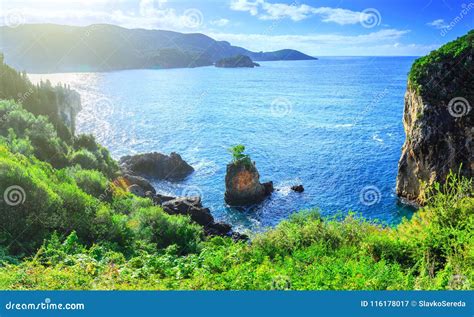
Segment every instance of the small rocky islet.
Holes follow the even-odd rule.
[[[257,67],[261,66],[257,63],[253,62],[251,58],[245,55],[237,55],[235,56],[221,59],[215,63],[215,66],[219,68],[251,68]]]

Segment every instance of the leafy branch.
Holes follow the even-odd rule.
[[[251,164],[251,160],[249,155],[243,153],[245,150],[245,146],[241,144],[233,146],[227,150],[232,154],[232,162],[235,164],[242,163],[248,166],[252,165]]]

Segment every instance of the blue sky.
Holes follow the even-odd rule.
[[[23,23],[55,23],[73,25],[87,25],[97,23],[109,23],[131,28],[164,29],[190,33],[201,32],[220,40],[227,40],[233,44],[257,51],[266,51],[287,48],[297,49],[315,56],[346,55],[422,55],[457,37],[462,35],[473,28],[474,16],[474,2],[455,0],[399,0],[395,1],[381,0],[333,1],[325,0],[298,1],[274,0],[213,0],[201,1],[179,0],[46,0],[39,1],[29,0],[0,0],[0,23],[14,27]]]

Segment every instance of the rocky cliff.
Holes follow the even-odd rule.
[[[68,127],[72,134],[75,134],[75,124],[77,115],[80,111],[82,107],[81,102],[80,94],[76,91],[59,86],[54,88],[56,95],[58,107],[58,111],[57,115],[64,123]]]
[[[474,104],[474,65],[473,61],[474,49],[474,30],[466,35],[415,61],[410,72],[407,90],[405,97],[405,107],[403,121],[406,134],[406,140],[403,146],[399,167],[396,187],[398,195],[421,204],[426,200],[426,187],[435,182],[443,183],[450,170],[460,173],[464,176],[472,178],[474,174],[474,112],[472,108]]]

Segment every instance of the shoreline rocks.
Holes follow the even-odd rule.
[[[122,177],[128,185],[127,190],[131,193],[139,197],[146,197],[153,201],[154,205],[162,207],[163,211],[172,215],[186,215],[190,217],[192,221],[202,226],[205,235],[212,236],[225,236],[230,237],[236,241],[245,241],[250,240],[248,236],[232,230],[231,225],[223,222],[216,222],[209,208],[203,207],[200,197],[178,197],[168,196],[157,193],[151,184],[143,178],[127,175]],[[141,185],[145,185],[147,189],[148,189],[150,185],[152,190],[145,190]]]
[[[194,168],[184,161],[179,154],[173,152],[169,155],[154,152],[152,153],[148,153],[122,157],[119,162],[122,172],[122,174],[137,177],[135,176],[164,180],[175,181],[179,181],[184,179],[194,172]]]
[[[160,205],[166,213],[173,215],[179,214],[180,215],[186,215],[190,216],[191,220],[202,226],[206,235],[211,236],[226,236],[231,237],[235,240],[241,240],[245,241],[248,240],[248,236],[233,231],[231,225],[221,222],[216,222],[210,211],[211,209],[203,207],[200,197],[174,197],[164,196],[157,194],[153,200],[156,205]]]
[[[243,206],[250,205],[262,202],[266,198],[274,191],[273,182],[260,183],[260,176],[254,162],[237,161],[227,165],[227,170],[225,178],[226,189],[225,198],[226,203],[232,206]]]
[[[149,181],[142,177],[128,174],[123,174],[122,177],[126,184],[129,189],[133,186],[139,186],[142,190],[145,193],[150,191],[153,195],[156,194],[156,191]]]

